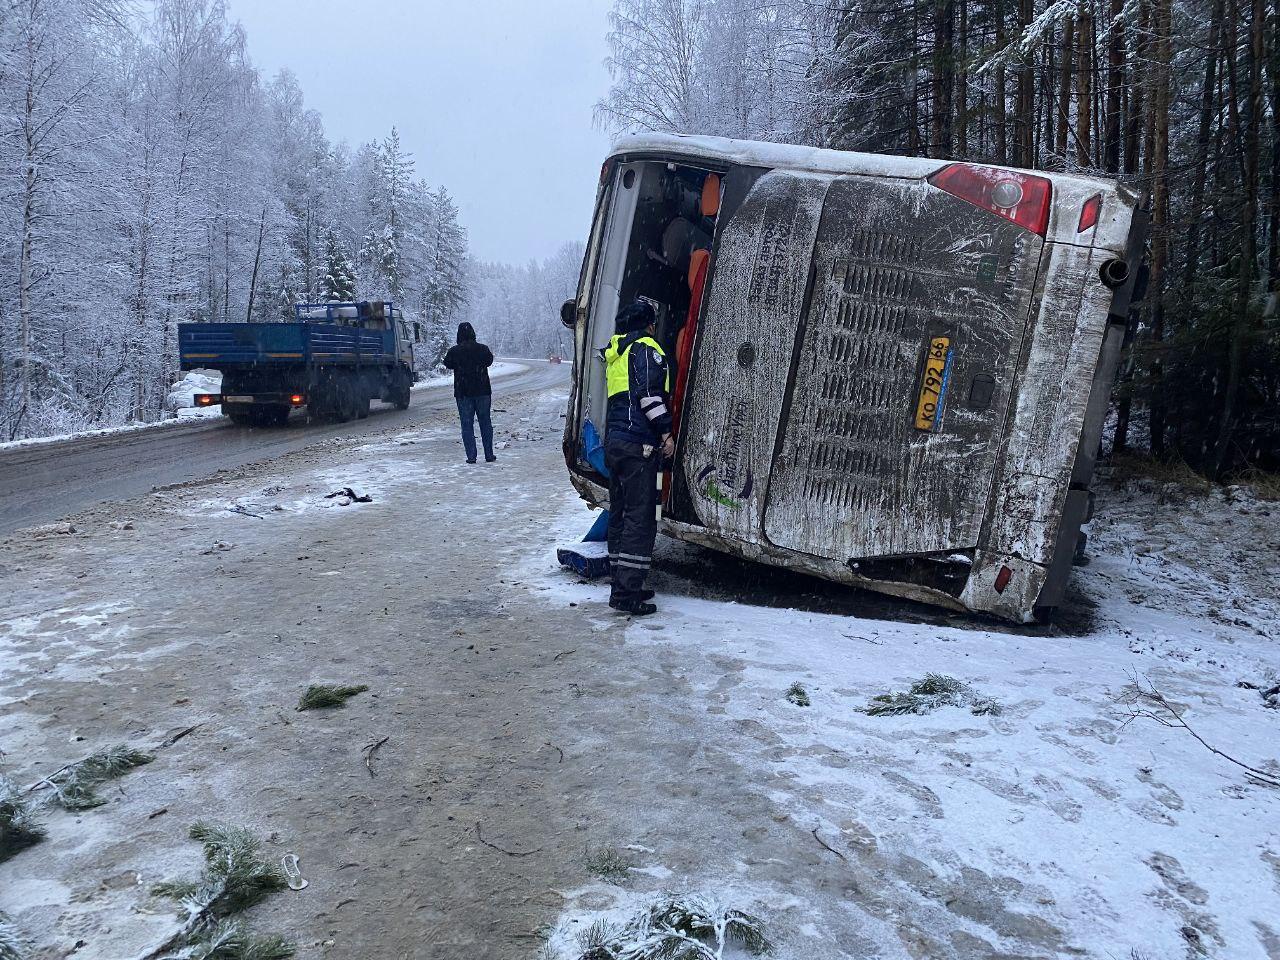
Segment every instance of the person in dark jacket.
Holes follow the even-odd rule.
[[[670,376],[666,355],[655,337],[656,316],[652,305],[639,299],[618,313],[615,335],[601,352],[605,361],[608,400],[605,439],[605,458],[610,476],[608,543],[613,582],[609,606],[634,615],[650,615],[658,609],[651,601],[654,594],[644,586],[651,563],[657,528],[657,477],[663,461],[673,455],[672,421],[669,406]]]
[[[494,360],[490,347],[477,342],[475,331],[470,323],[464,321],[458,325],[457,343],[448,350],[444,358],[444,365],[454,373],[454,392],[461,422],[461,430],[467,463],[476,464],[477,452],[473,424],[478,419],[486,463],[493,463],[496,459],[493,449],[493,436],[491,420],[491,386],[487,370]]]

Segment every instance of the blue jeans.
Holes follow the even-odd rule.
[[[467,460],[474,462],[477,457],[477,451],[474,433],[474,421],[478,418],[486,460],[494,460],[493,445],[493,434],[490,414],[491,408],[491,395],[481,395],[470,397],[456,397],[461,423],[461,433]]]

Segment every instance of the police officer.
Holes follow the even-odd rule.
[[[608,543],[613,582],[609,604],[615,609],[640,616],[656,613],[652,591],[643,588],[650,565],[657,531],[657,476],[663,461],[673,455],[672,421],[669,406],[670,376],[666,355],[655,338],[656,314],[649,302],[638,300],[618,312],[615,335],[601,352],[605,361],[608,402],[604,455],[610,476],[610,509]]]

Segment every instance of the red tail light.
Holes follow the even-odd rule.
[[[1048,179],[1019,172],[965,164],[950,164],[927,179],[933,186],[1042,236],[1046,233],[1052,196],[1052,184]]]
[[[210,406],[214,404],[217,399],[215,395],[207,394],[195,394],[195,404],[198,406]]]
[[[1013,571],[1007,566],[1001,566],[994,581],[994,588],[997,593],[1003,593],[1011,580]]]
[[[290,397],[290,403],[295,406],[299,406],[303,404],[305,399],[303,395],[295,394]]]
[[[1097,194],[1085,201],[1081,214],[1077,233],[1083,232],[1095,226],[1099,219],[1101,203],[1101,195]]]

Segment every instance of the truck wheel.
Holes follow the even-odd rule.
[[[411,392],[411,385],[407,377],[397,377],[390,395],[390,400],[397,409],[404,410],[410,406]]]

